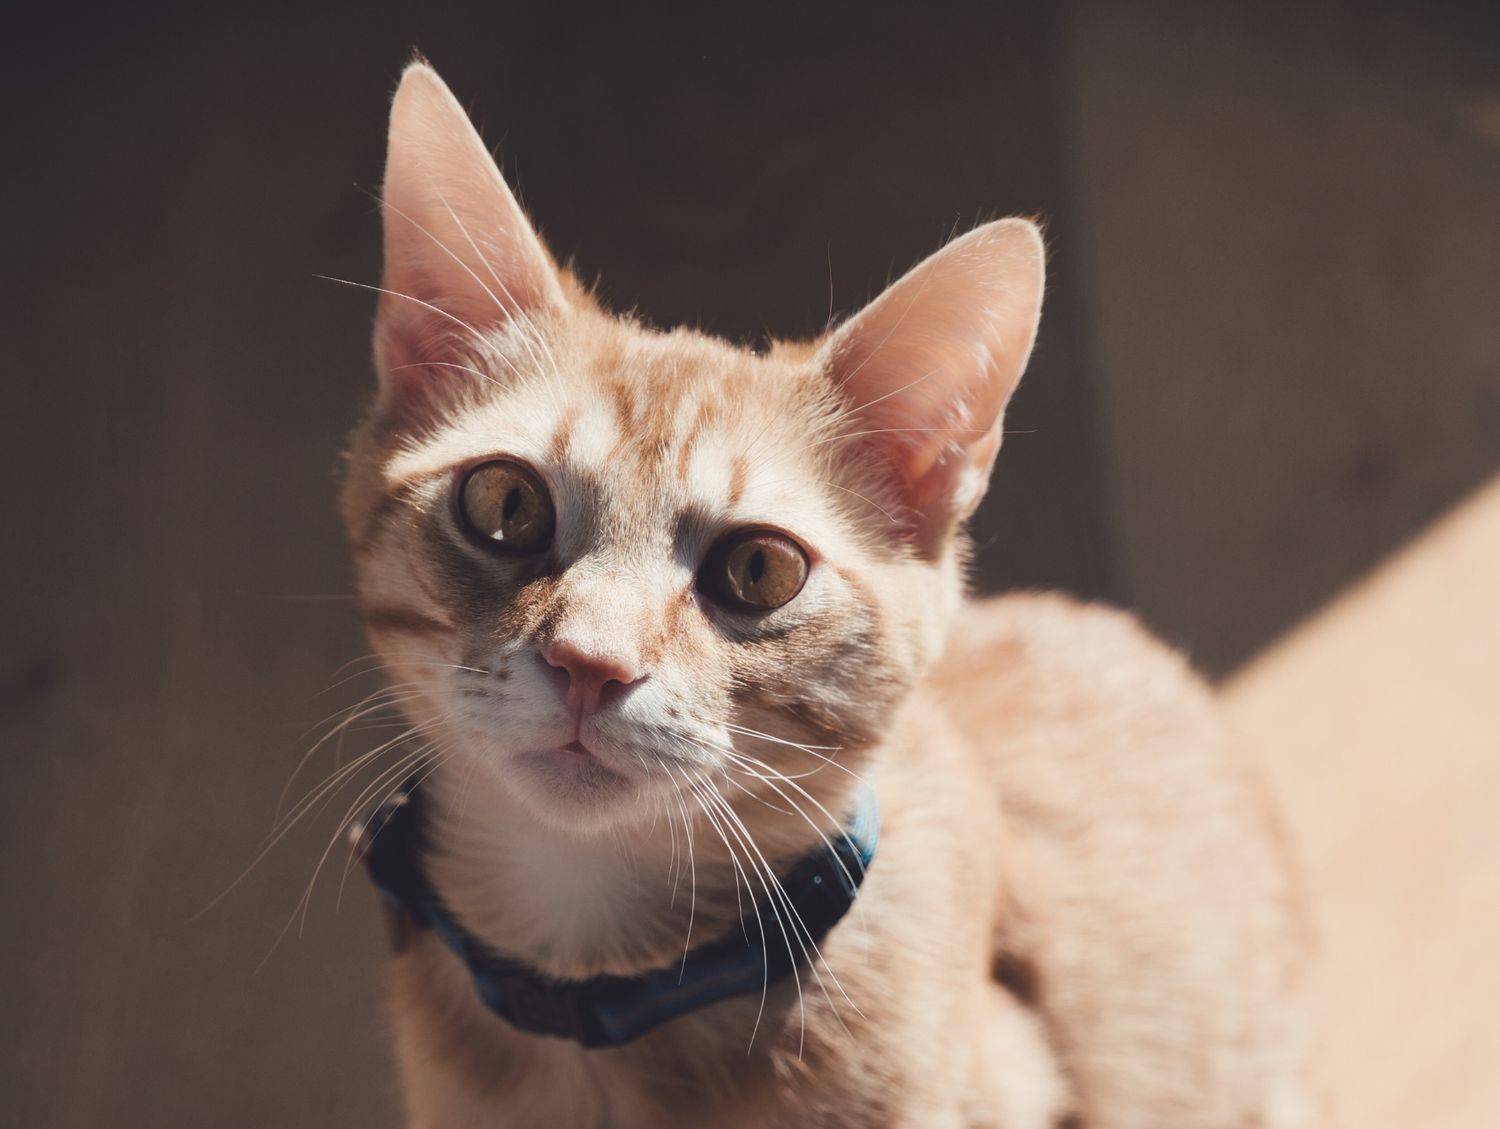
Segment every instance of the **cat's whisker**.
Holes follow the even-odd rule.
[[[538,327],[522,303],[518,301],[509,286],[496,270],[489,257],[480,250],[469,231],[442,191],[433,185],[436,197],[487,271],[511,305],[503,304],[488,287],[474,275],[476,280],[508,319],[513,319],[525,327],[526,333],[522,341],[535,364],[537,359],[531,341],[541,348],[556,371],[556,361]]]
[[[305,906],[310,899],[317,872],[340,838],[347,837],[347,816],[337,826],[311,880],[269,949],[256,968],[257,974],[267,964],[300,916],[305,920]],[[356,806],[365,804],[367,795],[378,794],[381,789],[388,786],[394,773],[403,774],[419,761],[424,752],[420,749],[403,755],[394,766],[390,766],[379,774],[374,784],[366,787],[355,801]]]
[[[861,783],[868,783],[862,776],[828,754],[844,751],[842,746],[819,746],[803,744],[731,723],[723,723],[725,728],[734,733],[796,749],[816,758],[827,765],[838,769]]]
[[[491,375],[471,366],[461,364],[454,362],[430,361],[420,361],[394,366],[389,371],[396,372],[416,368],[428,368],[432,367],[447,368],[473,375],[497,387],[503,388],[504,384],[496,379]]]
[[[835,753],[843,750],[843,746],[827,746],[806,744],[793,741],[789,739],[776,736],[736,723],[726,723],[724,727],[736,732],[789,746],[809,752],[815,751],[830,753]]]
[[[431,185],[437,198],[469,245],[511,304],[507,307],[484,282],[442,243],[443,249],[464,267],[512,324],[519,322],[522,328],[520,338],[534,365],[541,368],[533,342],[546,355],[554,375],[560,378],[555,356],[547,345],[536,324],[495,269],[488,256],[482,253],[465,225],[440,189]],[[561,406],[555,382],[547,381],[546,386],[554,407],[560,412]]]
[[[939,369],[931,369],[906,384],[889,390],[880,395],[857,404],[846,406],[834,419],[835,426],[847,419],[855,418],[863,414],[871,407],[908,391],[927,381],[939,373]]]
[[[652,838],[659,823],[660,815],[665,806],[665,801],[660,794],[651,793],[651,807],[652,821],[646,833],[647,840]],[[640,753],[636,753],[637,758],[641,760],[644,767],[648,783],[652,772],[651,761]]]
[[[679,975],[679,982],[685,973],[687,960],[691,947],[691,939],[696,911],[697,879],[693,833],[690,819],[680,791],[674,789],[671,794],[677,802],[681,815],[688,848],[688,855],[691,874],[691,898],[689,914]],[[675,902],[675,888],[673,896]]]
[[[411,295],[374,285],[315,273],[314,277],[330,282],[383,294],[409,301],[443,317],[454,323],[466,331],[477,343],[482,337],[475,328],[456,316],[430,303]]]
[[[749,799],[754,801],[771,810],[783,815],[796,815],[797,813],[791,806],[784,807],[777,804],[747,787],[733,775],[726,774],[726,781]],[[748,772],[742,774],[749,776]]]
[[[919,434],[923,433],[983,435],[988,433],[989,428],[960,427],[893,427],[868,429],[842,433],[813,441],[815,446],[874,435],[891,434]]]
[[[403,728],[409,725],[409,720],[402,716],[388,720],[367,722],[362,724],[348,726],[346,734],[355,734],[368,733],[396,728]]]
[[[795,926],[789,933],[788,922],[782,917],[782,906],[772,888],[780,890],[780,884],[773,873],[768,876],[768,870],[744,823],[736,817],[731,808],[710,782],[706,782],[708,789],[706,800],[725,820],[725,826],[746,852],[746,858],[765,895],[765,904],[772,913],[783,939],[789,959],[793,966],[793,980],[797,994],[801,1033],[799,1037],[798,1059],[801,1060],[806,1028],[806,1008],[797,961],[792,949],[792,938],[796,933]],[[805,960],[808,952],[797,934],[797,941]]]
[[[782,772],[781,775],[788,780],[798,780],[811,778],[820,775],[827,765],[821,764],[801,772],[791,773]],[[732,750],[724,750],[725,755],[729,755]]]
[[[742,886],[751,903],[758,929],[763,963],[763,984],[757,1013],[746,1049],[747,1056],[751,1053],[765,1009],[769,991],[769,960],[764,923],[759,904],[739,856],[704,793],[709,786],[705,776],[695,772],[696,782],[689,781],[695,800],[727,851],[735,874],[735,892],[738,914],[742,932],[748,940],[741,890]]]
[[[340,665],[330,677],[331,681],[319,694],[326,694],[355,679],[387,672],[392,665],[417,666],[429,666],[435,668],[473,670],[479,673],[488,673],[477,668],[430,659],[420,652],[406,651],[393,651],[382,654],[372,652],[351,659]],[[340,677],[347,669],[362,663],[368,663],[363,669],[357,670],[345,677]]]
[[[357,757],[346,765],[337,766],[323,781],[312,788],[297,802],[271,834],[268,848],[285,836],[298,821],[342,789],[343,784],[364,766],[410,738],[424,733],[437,723],[412,723],[396,736]]]
[[[923,276],[916,292],[876,343],[865,354],[859,362],[849,372],[842,374],[837,385],[841,392],[850,385],[859,374],[881,351],[891,338],[901,327],[912,310],[917,307],[918,301],[930,282],[929,278]]]
[[[351,658],[339,666],[331,675],[330,679],[337,679],[347,669],[357,664],[369,662],[373,664],[362,672],[356,672],[355,677],[362,673],[373,673],[383,665],[384,659],[378,653],[370,652]],[[338,682],[332,682],[322,693],[342,684]]]
[[[304,817],[317,806],[318,799],[325,796],[331,799],[353,775],[391,749],[417,732],[417,726],[410,731],[397,736],[340,768],[295,805],[251,861],[224,889],[192,916],[191,920],[197,920],[212,910],[241,885]]]
[[[384,700],[381,705],[381,710],[390,709],[398,711],[396,721],[411,721],[410,717],[406,710],[407,704],[424,699],[430,693],[426,688],[410,689],[403,688]],[[333,755],[335,766],[343,762],[344,746],[353,723],[356,719],[351,718],[338,725]],[[414,729],[424,731],[429,727],[436,724],[436,721],[413,722]],[[378,716],[378,710],[366,716]]]
[[[345,811],[313,871],[300,903],[301,919],[298,929],[299,937],[303,933],[315,883],[324,865],[339,842],[347,840],[347,830],[352,820],[370,804],[372,796],[387,788],[391,789],[390,795],[394,795],[404,781],[399,778],[421,764],[431,754],[432,746],[425,745],[397,759],[396,765],[386,767],[372,784],[366,786]]]
[[[835,851],[832,841],[792,796],[786,795],[775,781],[783,781],[813,803],[839,830],[839,835],[858,857],[859,851],[841,821],[835,820],[825,807],[803,787],[795,783],[796,777],[789,776],[765,762],[752,758],[740,757],[762,767],[768,775],[736,765],[730,766],[737,772],[766,783],[789,806],[789,810],[780,808],[745,787],[731,775],[726,774],[725,779],[750,797],[784,814],[795,814],[802,818],[819,836],[827,850],[833,855],[845,877],[851,884],[857,886],[853,876]],[[862,903],[856,902],[856,909],[862,908]],[[861,916],[862,931],[865,923]],[[868,943],[868,933],[866,929],[865,936]]]
[[[672,810],[665,805],[667,814],[667,824],[670,836],[671,848],[671,855],[668,874],[673,883],[673,902],[675,905],[676,887],[680,879],[678,844],[676,824],[672,817]]]
[[[783,791],[777,781],[784,782],[816,807],[832,826],[840,828],[839,835],[857,854],[858,850],[839,820],[835,818],[821,802],[793,779],[761,760],[734,753],[727,753],[728,758],[738,763],[739,770],[766,783],[805,820],[810,828],[816,832],[830,852],[834,853],[833,844],[824,831],[793,798]],[[851,886],[857,887],[858,883],[835,852],[834,857],[839,860],[840,867]],[[755,767],[746,769],[747,764]]]
[[[337,736],[342,740],[342,734],[354,722],[388,708],[392,708],[420,696],[420,691],[410,689],[407,684],[397,684],[376,690],[347,710],[336,711],[333,717],[345,712],[345,717],[307,750],[294,767],[279,795],[273,817],[272,835],[280,823],[287,796],[301,771],[325,744]],[[318,725],[326,724],[328,719]]]
[[[730,764],[732,770],[767,784],[789,807],[789,811],[779,809],[765,801],[763,797],[754,797],[773,809],[798,816],[816,833],[823,844],[834,856],[845,876],[852,885],[856,884],[853,876],[834,851],[832,842],[827,835],[792,796],[783,791],[777,782],[782,781],[795,789],[827,816],[827,809],[792,778],[761,761],[757,762],[750,758],[737,758],[741,763]],[[840,831],[841,837],[853,847],[853,843],[846,832]],[[726,776],[726,780],[736,784],[732,776]],[[747,764],[758,765],[764,772],[755,767],[746,767]],[[755,796],[747,790],[746,795]],[[838,823],[829,816],[831,822]]]
[[[789,912],[793,925],[793,931],[804,958],[833,1016],[848,1033],[848,1028],[829,992],[818,967],[821,963],[841,996],[857,1014],[863,1014],[843,987],[832,967],[824,957],[817,943],[785,889],[743,821],[718,791],[713,789],[719,808],[731,822],[742,830],[750,848],[759,859],[762,872],[768,877],[776,898]],[[802,1016],[804,1039],[806,1018],[804,1009]],[[799,1059],[803,1049],[799,1041]]]
[[[511,299],[514,308],[506,307],[499,298],[467,263],[462,260],[450,247],[419,222],[381,196],[376,197],[382,208],[391,212],[414,227],[454,261],[485,293],[509,322],[511,316],[524,317],[524,313],[502,281],[500,284],[507,297]],[[483,264],[493,273],[493,268],[474,242],[446,199],[429,178],[429,186],[458,226]],[[499,357],[519,379],[524,379],[524,374],[506,358]],[[470,370],[500,388],[505,386],[490,375],[475,370]],[[476,346],[483,340],[479,333],[473,330]]]
[[[270,837],[278,839],[319,802],[323,795],[331,789],[336,791],[343,781],[356,772],[364,765],[418,732],[420,727],[408,724],[401,733],[353,759],[349,763],[337,766],[328,776],[308,790],[273,828]]]
[[[835,489],[853,496],[863,501],[878,511],[893,524],[897,523],[900,519],[890,511],[861,492],[828,480],[827,484]]]
[[[501,314],[508,314],[509,310],[474,270],[441,239],[415,219],[392,203],[382,193],[378,199],[383,210],[393,213],[425,235],[477,284],[494,303]],[[482,254],[433,180],[429,175],[427,183],[449,215],[458,226],[479,259],[493,275],[493,270],[486,256]],[[503,282],[496,276],[496,280],[514,305],[514,300]]]
[[[738,869],[737,859],[732,846],[724,839],[711,812],[703,806],[701,799],[697,794],[697,789],[693,779],[690,779],[685,768],[679,768],[679,772],[682,778],[692,792],[695,800],[706,819],[713,825],[729,854],[731,862]],[[734,890],[736,898],[738,917],[742,933],[749,939],[744,916],[744,905],[741,895],[740,883],[736,881]]]
[[[347,724],[351,720],[358,720],[353,716],[368,707],[371,713],[392,704],[390,700],[400,695],[417,690],[426,683],[414,681],[382,685],[371,691],[352,704],[338,708],[316,723],[308,727],[301,735],[304,739],[319,729],[332,723],[344,715],[337,725]],[[305,754],[303,762],[337,731],[336,727],[328,732]]]
[[[425,781],[439,765],[453,758],[447,755],[456,742],[450,740],[429,746],[422,752],[433,763],[426,773],[415,779],[413,787]],[[360,860],[356,850],[351,850],[344,863],[335,904],[335,912],[341,909],[342,899],[348,876]],[[358,811],[352,817],[345,820],[335,832],[342,831],[347,840],[358,824]],[[390,792],[390,797],[394,797],[405,785],[403,781]],[[373,805],[377,808],[388,802],[389,798],[378,805]]]
[[[845,1002],[859,1015],[863,1013],[844,988],[832,966],[824,956],[817,942],[776,874],[752,838],[751,845],[760,856],[762,865],[772,882],[779,898],[789,911],[794,922],[794,929],[805,960],[834,1017],[848,1034],[848,1028],[819,971],[820,964]],[[748,829],[741,818],[715,788],[724,810],[732,816],[749,835]]]
[[[301,735],[304,739],[314,732],[331,723],[341,715],[354,712],[384,696],[396,691],[414,687],[417,683],[403,684],[383,685],[369,692],[351,705],[341,706],[307,728]]]

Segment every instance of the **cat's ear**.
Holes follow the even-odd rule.
[[[463,109],[434,70],[419,61],[406,68],[393,100],[383,192],[384,270],[373,345],[384,396],[402,406],[426,403],[446,384],[463,378],[460,365],[471,361],[474,337],[518,317],[534,315],[565,304],[564,290],[551,257],[526,218]]]
[[[841,393],[851,415],[842,430],[874,453],[892,472],[903,503],[899,520],[921,553],[936,557],[958,523],[970,515],[982,496],[1001,441],[1004,410],[1024,371],[1037,332],[1043,288],[1045,251],[1038,227],[1025,219],[1007,219],[986,224],[953,241],[908,272],[824,342],[817,361]]]

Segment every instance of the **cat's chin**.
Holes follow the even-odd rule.
[[[561,747],[515,753],[507,758],[504,770],[506,784],[539,818],[564,830],[590,830],[632,818],[642,806],[639,779],[612,767],[602,758],[575,742]]]

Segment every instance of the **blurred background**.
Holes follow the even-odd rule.
[[[379,982],[385,933],[360,875],[334,906],[346,852],[338,838],[303,927],[288,921],[352,791],[289,837],[208,913],[201,912],[256,856],[287,778],[324,720],[379,684],[346,664],[363,656],[334,502],[340,445],[369,389],[370,296],[314,277],[379,281],[379,186],[388,96],[413,47],[425,52],[470,110],[551,246],[619,308],[748,340],[815,334],[956,231],[1004,214],[1040,215],[1050,232],[1051,284],[1040,344],[977,528],[980,588],[1058,587],[1132,607],[1214,678],[1283,798],[1327,946],[1330,1079],[1347,1125],[1493,1126],[1500,986],[1485,954],[1500,942],[1500,845],[1491,811],[1500,794],[1500,496],[1485,483],[1500,470],[1500,7],[1492,3],[996,3],[962,8],[536,5],[367,1],[354,5],[86,5],[13,13],[5,70],[0,270],[5,271],[0,731],[9,801],[0,828],[0,1121],[18,1126],[397,1125]],[[333,769],[325,750],[303,782]]]

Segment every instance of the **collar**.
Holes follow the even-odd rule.
[[[415,779],[354,830],[355,851],[388,904],[394,946],[400,951],[416,931],[433,931],[465,965],[483,1002],[506,1022],[528,1033],[568,1038],[590,1048],[621,1045],[674,1018],[734,996],[757,993],[793,972],[850,908],[875,852],[878,836],[878,807],[873,787],[860,782],[854,814],[845,832],[807,854],[782,879],[786,903],[763,900],[758,907],[765,930],[739,930],[693,949],[671,965],[632,976],[603,974],[582,980],[556,980],[494,950],[469,932],[445,905],[424,871],[422,857],[427,845],[424,801]]]

